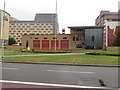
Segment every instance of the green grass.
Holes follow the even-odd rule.
[[[110,65],[118,65],[118,56],[114,56],[98,55],[83,55],[78,54],[74,55],[65,55],[61,56],[63,55],[59,56],[31,56],[27,57],[29,56],[17,57],[7,57],[3,58],[3,61],[14,62],[44,62],[59,63],[63,63],[78,64],[95,64]],[[11,49],[5,49],[4,54],[6,56],[16,55],[20,55],[33,54],[32,52],[20,52],[20,50],[16,50],[15,48],[15,50]],[[84,51],[80,51],[83,52],[92,52],[106,54],[118,54],[118,52],[107,51],[99,50],[86,50]],[[120,59],[120,56],[119,57]]]
[[[110,51],[98,50],[86,50],[86,52],[94,52],[98,53],[111,54],[118,54],[120,52],[114,51]]]
[[[5,48],[4,53],[5,56],[12,55],[20,55],[29,54],[33,54],[30,52],[31,53],[27,52],[22,52],[19,50],[6,50]]]
[[[96,56],[90,55],[83,55],[77,54],[79,55],[65,55],[61,56],[63,55],[59,56],[31,56],[27,57],[29,56],[24,57],[26,56],[22,57],[7,57],[3,58],[3,61],[18,62],[45,62],[60,63],[64,63],[79,64],[96,64],[111,65],[118,65],[118,57],[114,56],[102,56],[102,57],[98,55],[99,56],[95,55]]]

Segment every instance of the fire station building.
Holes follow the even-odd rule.
[[[29,48],[31,50],[69,50],[73,49],[72,46],[72,40],[71,42],[72,38],[72,35],[68,34],[63,34],[65,35],[61,34],[57,34],[56,37],[54,34],[46,35],[48,34],[44,35],[40,34],[42,35],[23,35],[21,41],[22,39],[22,48],[26,48],[24,49]],[[56,49],[55,47],[56,45]]]

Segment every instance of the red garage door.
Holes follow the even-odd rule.
[[[49,40],[42,40],[42,50],[49,50]]]
[[[61,50],[68,50],[69,48],[69,41],[67,40],[61,40]]]
[[[33,49],[35,50],[39,50],[40,48],[40,40],[33,40]]]
[[[55,40],[51,40],[51,50],[55,50]],[[56,41],[56,50],[60,49],[59,48],[59,43],[57,39]]]

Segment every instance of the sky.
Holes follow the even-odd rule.
[[[66,29],[66,33],[69,33],[69,29],[66,27],[71,26],[94,26],[95,24],[95,20],[100,13],[101,10],[108,10],[112,12],[117,12],[118,10],[118,3],[120,0],[57,0],[57,10],[59,26],[59,30],[61,33],[63,27],[64,28]],[[56,0],[5,0],[6,2],[5,7],[6,5],[6,10],[11,16],[16,18],[20,20],[34,20],[35,14],[38,13],[55,13],[56,11]],[[3,9],[4,4],[4,0],[0,0],[0,9]]]

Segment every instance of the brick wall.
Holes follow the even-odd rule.
[[[110,46],[112,47],[107,47],[107,50],[110,51],[117,51],[118,52],[120,48],[120,47],[116,47]]]
[[[108,46],[113,46],[113,44],[115,41],[115,36],[113,34],[114,30],[108,30]]]

